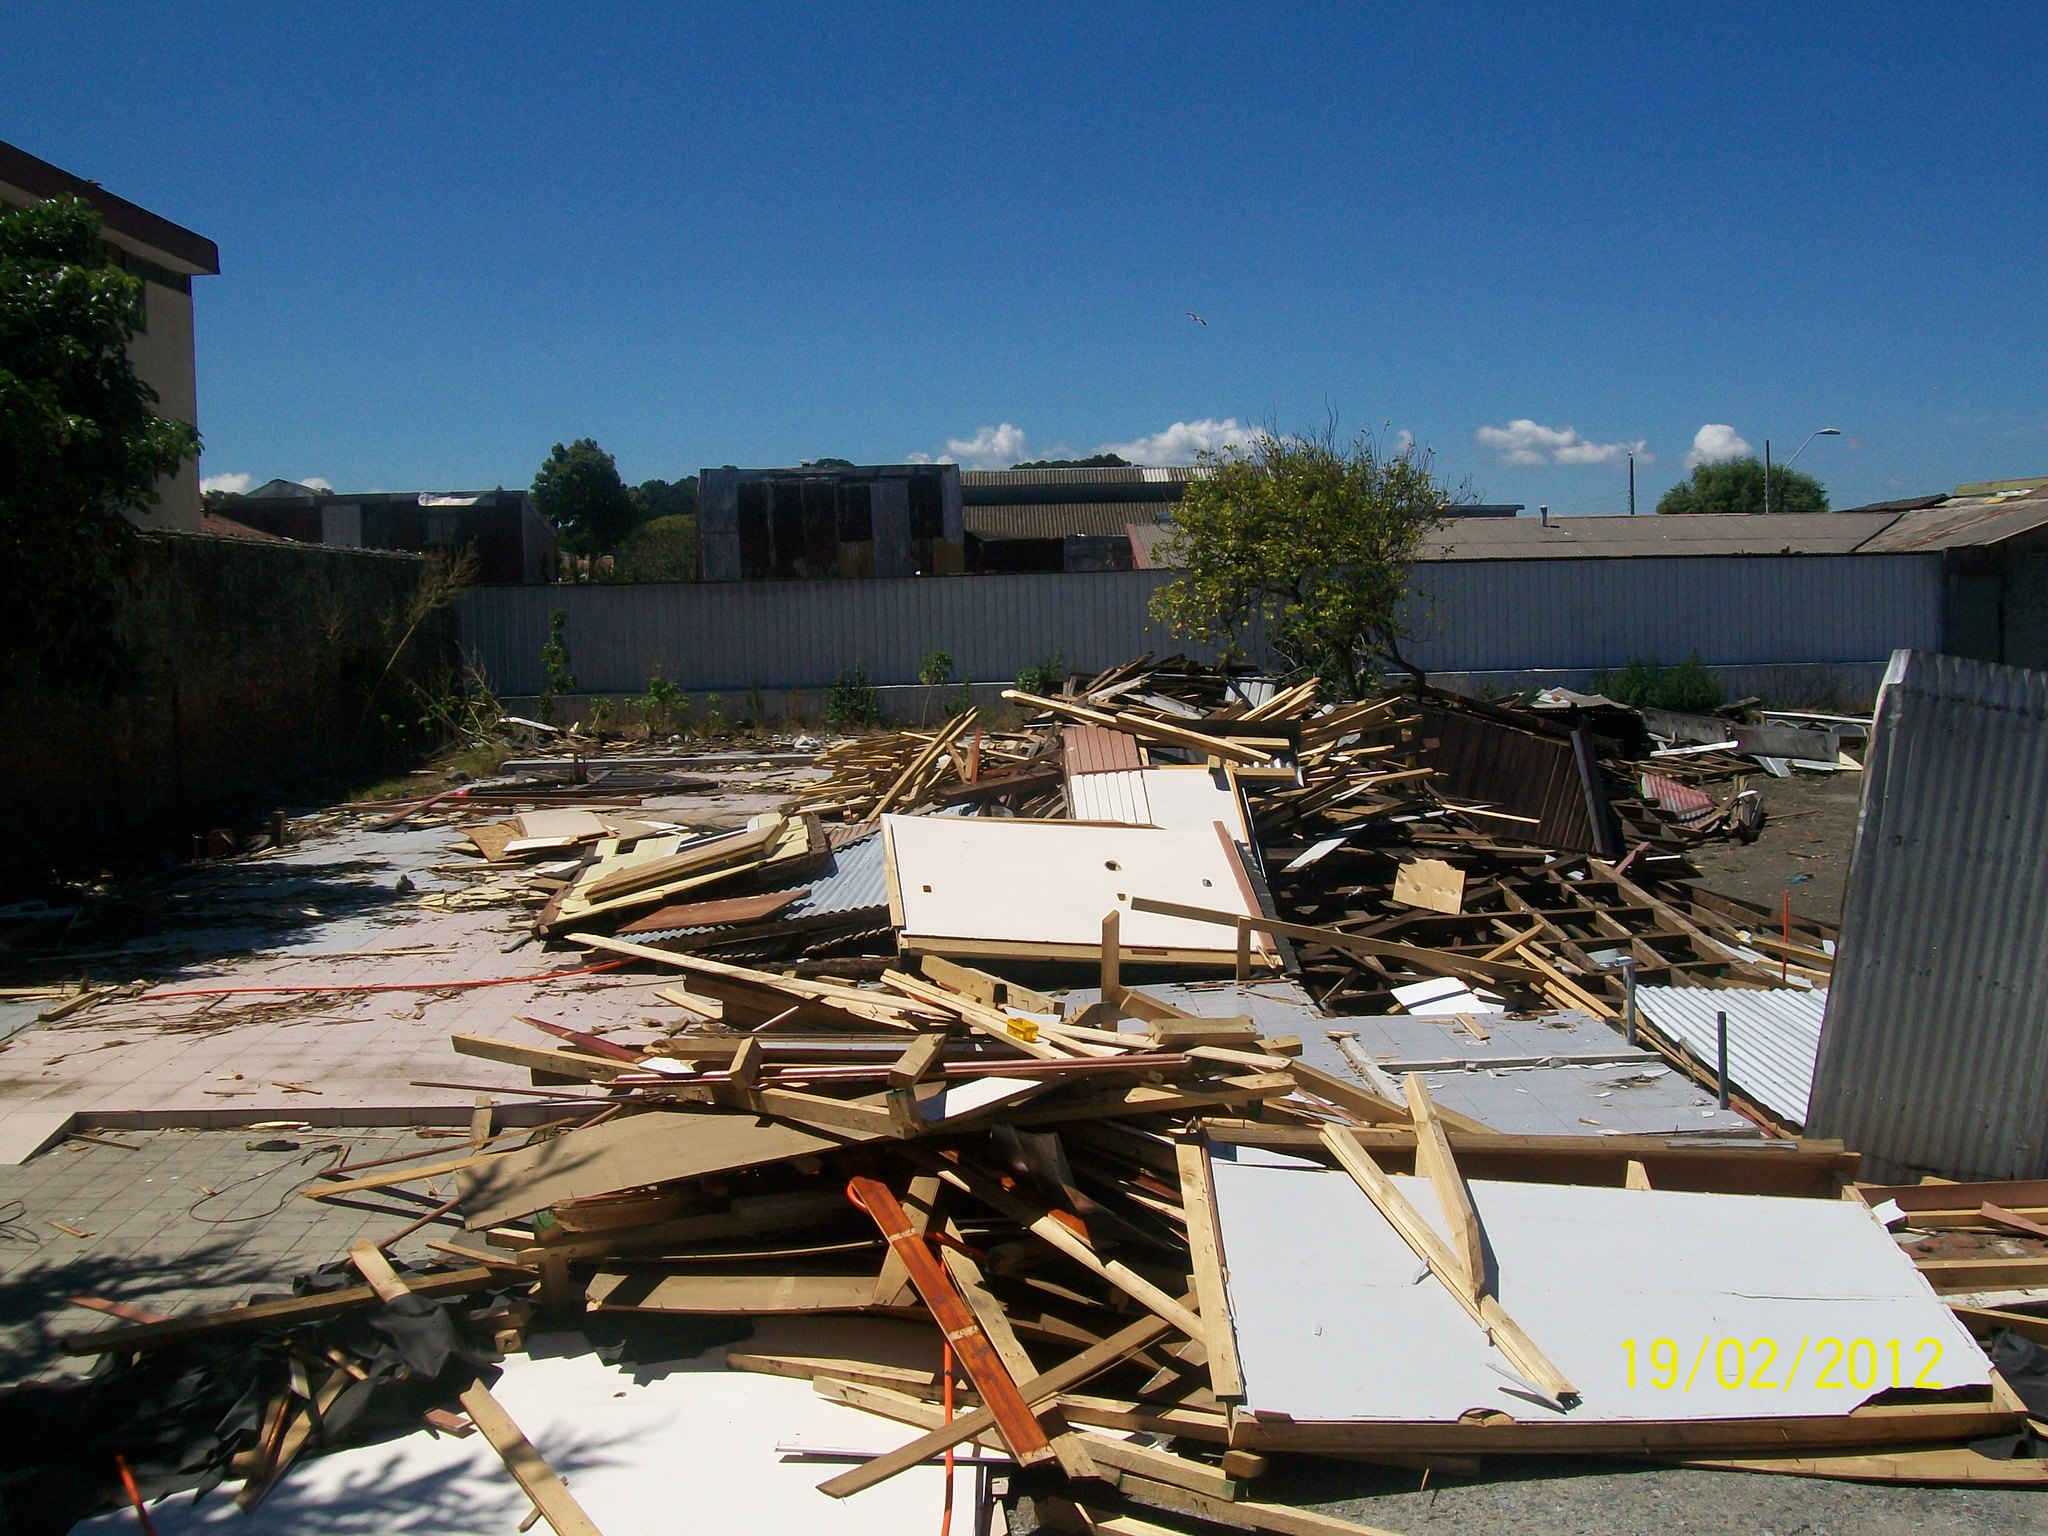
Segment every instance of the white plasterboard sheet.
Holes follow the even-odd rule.
[[[1493,993],[1475,991],[1458,978],[1433,978],[1420,982],[1398,985],[1390,991],[1408,1014],[1415,1015],[1485,1014],[1498,1008],[1502,1000]]]
[[[576,808],[546,808],[522,813],[518,818],[523,839],[535,841],[569,840],[606,835],[610,830],[608,823],[593,812]]]
[[[932,1526],[944,1475],[938,1467],[916,1467],[855,1498],[836,1502],[815,1490],[836,1468],[778,1457],[778,1441],[797,1440],[879,1454],[909,1438],[913,1430],[818,1397],[805,1381],[722,1369],[717,1353],[668,1367],[623,1368],[604,1364],[577,1335],[553,1358],[512,1357],[491,1392],[570,1487],[570,1491],[606,1536],[655,1536],[676,1530],[683,1511],[690,1529],[784,1531],[890,1536]],[[435,1438],[423,1432],[300,1461],[249,1517],[239,1513],[226,1487],[196,1503],[176,1495],[150,1510],[160,1536],[220,1529],[241,1536],[318,1536],[322,1533],[418,1531],[441,1536],[510,1536],[532,1507],[481,1434]],[[81,1523],[77,1531],[126,1536],[137,1528],[133,1513],[124,1511]],[[533,1340],[538,1354],[554,1340],[542,1334]],[[970,1496],[971,1483],[956,1486],[956,1499]]]
[[[1233,862],[1213,827],[1182,831],[1037,820],[885,816],[884,825],[907,937],[1100,946],[1102,918],[1118,909],[1123,947],[1233,952],[1236,939],[1231,926],[1132,910],[1131,899],[1140,896],[1251,916]]]
[[[1819,1339],[1901,1341],[1905,1369],[1918,1374],[1915,1346],[1925,1338],[1941,1342],[1938,1382],[1948,1387],[1986,1384],[1989,1362],[1869,1212],[1850,1202],[1474,1181],[1471,1194],[1497,1262],[1501,1305],[1584,1395],[1571,1422],[1811,1416],[1847,1413],[1873,1391],[1815,1385]],[[1308,1421],[1450,1422],[1472,1408],[1491,1408],[1534,1422],[1562,1417],[1518,1388],[1500,1354],[1346,1174],[1217,1160],[1214,1181],[1248,1408]],[[1781,1352],[1765,1373],[1779,1389],[1721,1388],[1710,1355],[1688,1391],[1653,1387],[1647,1352],[1654,1340],[1672,1338],[1688,1371],[1702,1340],[1774,1340]],[[1429,1181],[1400,1176],[1394,1183],[1440,1232],[1448,1231]],[[1638,1385],[1627,1387],[1625,1340],[1638,1340]],[[1802,1339],[1811,1341],[1788,1390],[1781,1385]]]

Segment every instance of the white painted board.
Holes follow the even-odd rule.
[[[1891,1384],[1890,1341],[1898,1341],[1906,1386],[1938,1352],[1930,1380],[1949,1387],[1987,1384],[1989,1361],[1880,1225],[1855,1202],[1473,1181],[1470,1192],[1498,1264],[1501,1305],[1584,1395],[1570,1422],[1842,1415]],[[1450,1422],[1471,1409],[1496,1409],[1526,1421],[1564,1417],[1518,1383],[1506,1361],[1344,1172],[1262,1165],[1217,1158],[1213,1176],[1248,1408],[1308,1421]],[[1397,1177],[1403,1195],[1449,1237],[1429,1181]],[[1657,1388],[1652,1348],[1668,1338],[1678,1362],[1674,1386]],[[1865,1373],[1860,1347],[1852,1369],[1849,1346],[1870,1340],[1874,1374]],[[1829,1355],[1838,1355],[1834,1387],[1820,1380]],[[1628,1340],[1636,1340],[1636,1383],[1628,1383]],[[1740,1345],[1723,1358],[1719,1343],[1731,1338]]]
[[[778,1456],[778,1442],[797,1441],[880,1454],[911,1437],[915,1431],[817,1396],[804,1381],[722,1369],[719,1355],[630,1369],[604,1364],[580,1335],[535,1335],[535,1357],[513,1356],[491,1392],[559,1474],[605,1536],[662,1536],[677,1531],[795,1531],[880,1536],[935,1528],[943,1472],[933,1465],[914,1468],[856,1498],[835,1502],[815,1487],[842,1468]],[[160,1536],[219,1530],[242,1536],[321,1536],[325,1533],[418,1532],[442,1536],[511,1536],[532,1507],[481,1433],[458,1439],[421,1432],[300,1461],[249,1517],[235,1510],[231,1484],[195,1503],[177,1494],[150,1510]],[[135,1516],[124,1511],[81,1522],[75,1530],[95,1536],[132,1536]],[[955,1487],[971,1517],[972,1474]],[[734,1347],[774,1349],[773,1341]]]
[[[1134,911],[1130,902],[1137,896],[1253,916],[1240,887],[1234,860],[1213,827],[1179,830],[1020,819],[884,816],[884,830],[908,939],[996,940],[1014,943],[1100,946],[1102,917],[1118,909],[1122,946],[1234,953],[1235,930],[1227,925]]]

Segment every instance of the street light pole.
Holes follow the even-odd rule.
[[[1814,438],[1822,435],[1833,436],[1841,435],[1840,429],[1831,427],[1817,430],[1809,434],[1792,456],[1786,462],[1786,468],[1789,474],[1792,465]],[[1768,513],[1770,494],[1769,444],[1766,440],[1766,509]]]

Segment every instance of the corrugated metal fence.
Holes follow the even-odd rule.
[[[2048,672],[1913,652],[1895,658],[1880,696],[1808,1124],[1814,1134],[1838,1137],[1865,1154],[1864,1177],[1904,1181],[1929,1173],[1962,1180],[2048,1177],[2048,794]]]
[[[1169,571],[820,581],[485,588],[461,600],[462,642],[497,689],[512,696],[538,692],[551,609],[562,608],[578,692],[637,693],[655,670],[687,690],[817,689],[854,661],[879,685],[914,683],[921,658],[935,648],[951,654],[955,678],[998,681],[1059,653],[1076,669],[1101,668],[1144,652],[1187,649],[1151,619],[1146,605]],[[1411,607],[1412,659],[1432,671],[1471,672],[1618,666],[1635,656],[1671,663],[1695,651],[1713,665],[1881,661],[1899,647],[1940,647],[1942,572],[1938,554],[1436,562],[1418,567]]]

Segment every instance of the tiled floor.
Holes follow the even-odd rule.
[[[153,984],[143,998],[111,1001],[49,1025],[30,1022],[42,1003],[8,1003],[0,1014],[0,1166],[30,1156],[66,1125],[236,1125],[272,1116],[300,1116],[332,1124],[461,1123],[479,1090],[529,1085],[525,1070],[454,1054],[449,1037],[465,1032],[538,1042],[542,1037],[515,1017],[523,1012],[584,1029],[678,1017],[651,996],[663,978],[589,975],[530,982],[518,979],[585,965],[582,952],[525,942],[531,909],[517,904],[450,910],[424,904],[505,878],[457,852],[458,829],[444,825],[376,831],[358,827],[268,856],[209,865],[171,889],[166,931],[91,963],[96,979],[147,977]],[[733,825],[781,800],[743,791],[651,801],[642,812],[705,826]],[[320,987],[324,991],[180,997],[175,993],[242,987]],[[363,990],[513,977],[509,984],[441,991]],[[424,1081],[461,1083],[459,1088],[417,1086]]]

